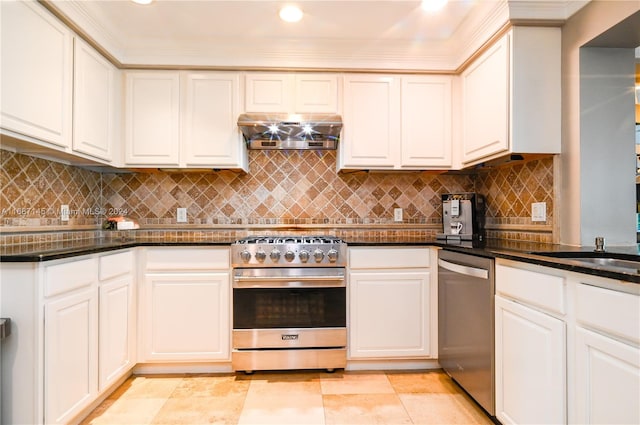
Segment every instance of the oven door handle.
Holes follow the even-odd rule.
[[[258,277],[242,276],[234,276],[233,281],[233,288],[300,288],[309,287],[313,288],[328,287],[345,287],[346,285],[344,276],[310,276],[300,277],[262,276]]]

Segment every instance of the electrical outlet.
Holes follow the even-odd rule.
[[[394,208],[394,221],[397,222],[402,222],[403,220],[403,209],[401,208]]]
[[[61,217],[61,221],[64,222],[68,222],[70,213],[69,206],[67,205],[61,205],[61,209],[60,211]]]
[[[542,222],[546,221],[546,203],[544,202],[539,202],[537,203],[532,203],[531,206],[531,212],[532,210],[531,218],[532,222]]]
[[[187,221],[187,209],[185,208],[177,208],[177,222],[180,223],[186,223]]]

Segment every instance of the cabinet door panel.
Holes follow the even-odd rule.
[[[244,152],[241,135],[236,124],[239,113],[240,96],[239,91],[239,74],[217,73],[200,73],[185,75],[183,137],[181,143],[185,152],[185,165],[238,166],[241,162],[241,156]]]
[[[349,347],[350,358],[426,357],[430,354],[429,325],[430,318],[429,305],[429,272],[405,272],[395,271],[374,273],[354,272],[350,274],[349,291],[350,304]]]
[[[341,143],[342,167],[384,167],[393,168],[398,161],[398,147],[400,136],[400,98],[399,81],[397,77],[373,76],[346,76],[344,82],[344,122],[343,139]]]
[[[402,130],[402,166],[419,167],[450,167],[452,163],[451,78],[446,77],[402,77]]]
[[[145,288],[144,301],[145,305],[143,338],[146,360],[201,360],[228,359],[230,354],[229,349],[229,273],[186,273],[184,274],[147,274],[145,278]]]
[[[251,73],[246,75],[246,91],[245,112],[265,112],[286,113],[291,111],[291,107],[292,76],[288,74]]]
[[[640,408],[638,404],[640,397],[640,349],[590,331],[577,327],[576,335],[576,422],[583,424],[640,424]]]
[[[495,296],[496,314],[495,320],[496,332],[495,340],[496,348],[495,356],[496,368],[496,416],[503,424],[541,423],[566,423],[567,417],[566,411],[565,324],[560,320],[504,298]]]
[[[2,111],[1,124],[3,128],[67,148],[71,148],[72,98],[72,32],[35,2],[2,2],[1,25],[1,49],[2,53],[1,70],[1,85],[2,101],[0,106]]]
[[[97,393],[97,372],[98,368],[97,349],[97,294],[95,288],[63,297],[45,305],[45,348],[44,355],[46,376],[44,380],[45,384],[45,423],[66,423],[91,402]]]
[[[508,131],[509,115],[509,37],[505,36],[487,51],[462,74],[463,94],[463,162],[468,162],[509,149]]]
[[[126,115],[125,160],[127,164],[136,165],[178,165],[179,159],[179,72],[161,72],[131,72],[126,75]]]
[[[297,113],[338,113],[338,77],[334,75],[322,74],[304,75],[297,75],[295,81],[296,85],[295,90],[295,106],[294,111]]]
[[[99,294],[100,317],[99,322],[99,351],[100,355],[99,370],[99,390],[102,391],[122,376],[136,362],[132,357],[134,351],[132,346],[135,341],[134,336],[135,312],[132,298],[133,294],[132,289],[132,276],[126,276],[117,280],[105,284],[101,284]]]
[[[80,152],[108,161],[112,161],[112,146],[114,142],[115,110],[115,67],[92,48],[76,37],[74,44],[74,124],[73,150]]]

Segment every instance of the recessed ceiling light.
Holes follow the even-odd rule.
[[[448,0],[423,0],[421,5],[422,9],[429,12],[433,12],[441,10],[446,4],[447,4]]]
[[[130,0],[133,2],[137,4],[146,5],[150,4],[153,0]]]
[[[280,11],[279,15],[281,19],[287,22],[297,22],[301,20],[303,16],[302,10],[296,6],[291,5],[283,7]]]

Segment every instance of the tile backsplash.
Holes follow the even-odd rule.
[[[1,165],[0,230],[18,232],[22,229],[41,230],[93,226],[98,227],[108,215],[125,215],[135,219],[143,226],[179,227],[175,217],[177,207],[187,208],[188,225],[299,225],[330,224],[365,225],[370,224],[393,225],[393,208],[403,208],[404,224],[426,225],[436,231],[441,224],[440,195],[448,192],[475,191],[485,195],[487,202],[487,224],[490,237],[552,242],[553,201],[553,158],[548,158],[470,174],[437,174],[425,172],[373,172],[335,173],[336,151],[249,151],[250,172],[246,175],[227,171],[169,173],[156,171],[128,173],[102,173],[0,150]],[[530,202],[547,202],[547,221],[536,227],[530,220]],[[69,223],[60,222],[60,207],[63,203],[69,205],[71,213]]]
[[[249,174],[237,174],[229,171],[213,173],[168,173],[107,174],[103,175],[103,197],[107,210],[129,210],[132,216],[142,220],[141,224],[176,224],[176,207],[187,207],[188,223],[199,224],[364,224],[393,222],[393,208],[404,208],[404,223],[435,224],[441,223],[440,192],[473,190],[474,182],[471,176],[430,175],[418,172],[406,173],[372,173],[362,172],[339,174],[335,172],[336,151],[249,151]]]
[[[2,227],[12,226],[23,227],[40,227],[45,228],[62,224],[60,212],[61,205],[69,205],[69,221],[65,224],[71,227],[77,225],[96,225],[102,222],[102,200],[101,177],[99,173],[51,161],[20,154],[16,154],[5,150],[0,150],[0,222]]]

